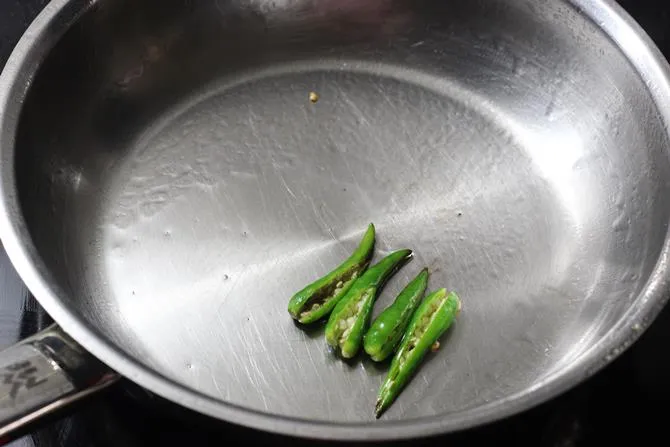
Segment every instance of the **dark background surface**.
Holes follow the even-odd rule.
[[[391,445],[443,445],[449,443],[472,445],[508,444],[518,446],[589,446],[598,443],[616,445],[631,443],[638,445],[670,445],[670,432],[666,427],[670,413],[670,365],[667,347],[670,343],[670,305],[635,345],[600,373],[571,391],[545,404],[519,415],[491,425],[452,435],[407,442],[398,442]],[[220,445],[240,437],[240,442],[255,442],[278,445],[324,445],[328,443],[295,439],[263,433],[205,418],[155,397],[127,382],[123,382],[99,397],[80,405],[67,417],[52,422],[14,442],[12,446],[62,447]],[[4,251],[0,247],[0,349],[44,327],[50,320],[17,276]],[[4,64],[15,44],[30,22],[48,2],[44,0],[0,0],[0,68]],[[620,2],[643,27],[665,54],[670,58],[670,0],[621,0]]]

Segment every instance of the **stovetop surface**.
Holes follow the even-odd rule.
[[[670,363],[666,348],[670,343],[670,306],[636,344],[608,367],[587,381],[562,396],[524,413],[487,426],[451,435],[394,443],[390,445],[441,445],[447,443],[474,445],[498,445],[568,447],[610,443],[616,445],[633,442],[637,445],[667,445],[666,424],[670,399]],[[247,442],[280,445],[326,445],[330,443],[303,440],[269,434],[216,421],[206,418],[150,395],[128,382],[122,382],[101,396],[84,403],[65,417],[48,423],[36,431],[12,443],[12,447],[63,447],[220,445],[239,436]],[[50,324],[50,319],[24,286],[11,265],[4,250],[0,246],[0,350]],[[0,5],[0,68],[3,66],[13,47],[30,22],[49,1],[45,0],[1,0]],[[670,58],[670,2],[666,0],[619,0],[643,27],[665,54]]]

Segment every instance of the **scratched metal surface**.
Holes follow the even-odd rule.
[[[360,423],[372,420],[372,407],[384,370],[363,359],[344,364],[325,349],[321,330],[296,328],[285,311],[289,295],[348,255],[370,220],[379,228],[378,256],[405,245],[415,250],[415,259],[393,279],[380,299],[377,313],[424,264],[432,268],[431,286],[456,289],[464,300],[464,312],[437,355],[433,356],[385,418],[391,422],[445,414],[456,419],[484,406],[511,400],[579,363],[637,300],[660,254],[670,212],[668,138],[646,85],[621,53],[593,23],[563,2],[516,1],[469,4],[425,1],[418,8],[404,2],[311,2],[165,2],[157,15],[153,3],[98,2],[61,41],[32,84],[21,119],[17,143],[16,175],[23,213],[37,252],[77,316],[132,358],[181,385],[227,403],[267,413],[315,421]],[[315,105],[308,100],[310,90],[321,96]]]

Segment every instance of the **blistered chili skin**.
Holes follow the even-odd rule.
[[[428,296],[421,304],[413,316],[409,326],[402,339],[400,346],[394,356],[387,376],[381,387],[375,409],[375,414],[377,418],[390,406],[407,384],[427,353],[433,347],[440,337],[454,322],[461,310],[461,301],[454,292],[447,294],[446,289],[439,289]]]
[[[337,303],[350,289],[354,283],[365,271],[374,253],[375,235],[375,226],[371,223],[354,253],[334,270],[310,284],[295,294],[289,301],[288,310],[292,318],[304,324],[312,323],[329,315]]]
[[[332,347],[338,349],[343,358],[352,358],[358,353],[366,330],[369,324],[372,311],[378,293],[389,278],[403,266],[411,257],[413,251],[405,249],[394,252],[387,256],[374,266],[369,268],[360,278],[356,280],[351,288],[336,305],[327,323],[325,333],[327,343]]]
[[[375,361],[380,362],[386,359],[393,353],[400,342],[405,331],[410,322],[412,316],[423,298],[428,283],[429,273],[427,269],[423,269],[401,292],[391,305],[378,316],[367,331],[364,338],[364,348],[367,354]]]

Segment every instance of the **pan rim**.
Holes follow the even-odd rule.
[[[210,397],[176,382],[138,362],[99,334],[95,329],[67,307],[66,293],[55,285],[46,266],[40,261],[21,215],[13,173],[15,131],[21,104],[29,88],[31,79],[44,57],[59,38],[80,15],[95,4],[98,0],[52,0],[32,23],[13,51],[0,77],[0,237],[14,267],[35,297],[57,323],[89,352],[123,376],[160,396],[199,413],[248,427],[282,434],[323,439],[352,440],[384,440],[414,438],[458,431],[490,423],[532,408],[579,384],[613,361],[633,343],[655,319],[668,300],[670,260],[670,231],[666,236],[655,267],[641,293],[615,327],[585,353],[580,363],[566,366],[543,379],[531,388],[488,404],[453,415],[444,415],[397,421],[379,421],[372,423],[338,423],[294,418],[257,411]],[[638,73],[644,78],[666,130],[670,134],[670,66],[653,41],[625,10],[613,0],[564,0],[598,26],[618,47]]]

